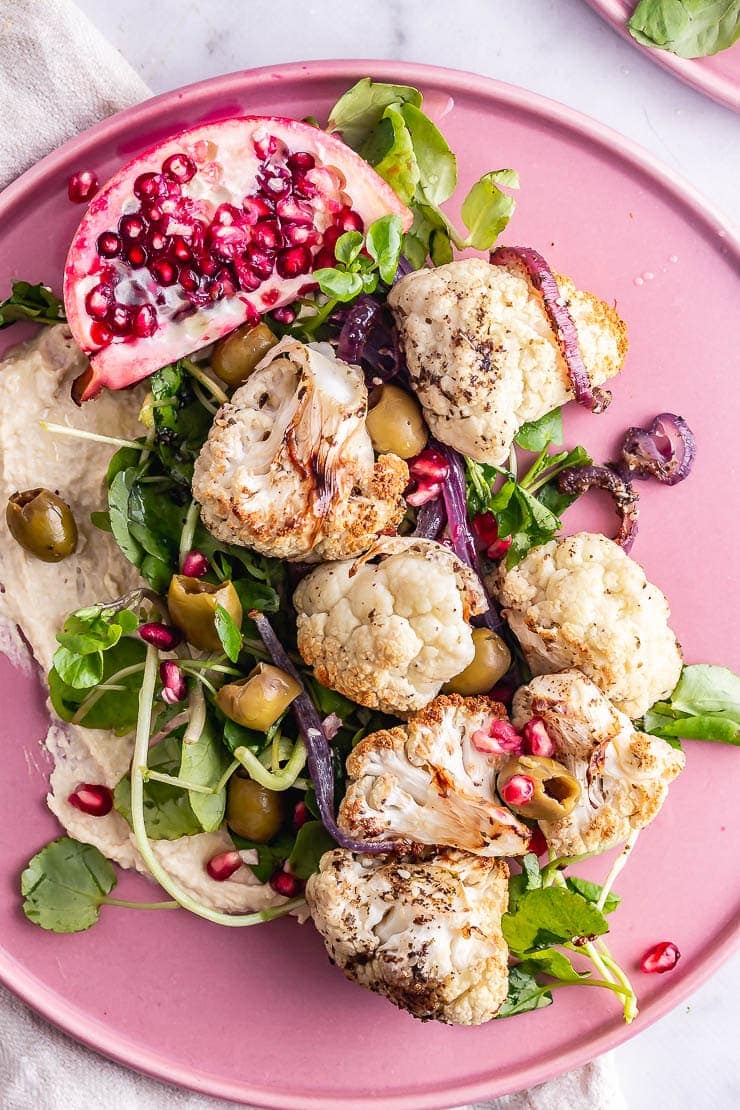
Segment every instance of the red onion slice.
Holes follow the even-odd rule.
[[[611,400],[611,394],[607,391],[593,387],[582,358],[575,324],[552,271],[543,257],[534,248],[520,247],[498,247],[489,256],[491,264],[505,266],[512,265],[523,266],[533,284],[541,294],[562,354],[565,361],[576,401],[595,413],[601,413],[607,408]]]
[[[683,417],[670,413],[660,413],[653,421],[649,428],[632,427],[627,430],[620,454],[620,462],[634,478],[643,479],[653,477],[663,484],[672,486],[687,478],[695,462],[696,442],[693,433]]]
[[[609,466],[584,465],[565,468],[558,476],[557,483],[559,492],[578,497],[595,486],[611,494],[620,520],[620,528],[615,540],[626,553],[630,551],[638,530],[638,495],[630,483],[626,481]]]
[[[268,619],[258,611],[252,611],[247,615],[255,622],[260,636],[274,664],[292,676],[301,687],[301,692],[291,704],[307,751],[307,762],[323,824],[339,845],[353,852],[365,854],[397,854],[409,852],[414,847],[408,842],[402,842],[354,839],[342,831],[336,823],[334,815],[334,780],[329,742],[317,710],[307,693],[297,670],[282,646]]]
[[[441,496],[437,496],[421,505],[418,510],[413,535],[416,537],[437,540],[444,526],[446,518],[443,500]]]

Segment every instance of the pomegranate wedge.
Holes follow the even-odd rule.
[[[92,397],[104,387],[119,389],[146,377],[159,368],[214,341],[242,323],[294,300],[314,269],[332,260],[334,243],[344,230],[362,229],[383,215],[397,213],[407,231],[413,217],[386,183],[344,143],[314,127],[288,119],[256,116],[230,119],[185,131],[151,148],[122,168],[93,198],[75,234],[65,266],[64,298],[68,320],[76,341],[90,357],[90,366],[74,385],[74,397],[78,402]]]

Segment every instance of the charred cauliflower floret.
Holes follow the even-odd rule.
[[[396,537],[379,540],[361,559],[320,566],[303,579],[294,593],[298,648],[305,662],[313,667],[318,681],[365,706],[401,716],[426,706],[448,680],[463,671],[475,654],[469,618],[485,610],[486,603],[478,577],[447,548],[431,540]]]
[[[410,862],[354,855],[343,848],[324,853],[319,870],[307,882],[306,897],[315,925],[324,940],[329,956],[351,981],[383,995],[421,1020],[433,1019],[451,1024],[478,1025],[494,1017],[506,998],[508,983],[508,950],[500,929],[508,898],[508,868],[503,861],[482,858],[455,851],[445,851],[425,861]]]
[[[533,549],[522,562],[508,571],[502,566],[488,583],[502,604],[504,615],[521,645],[533,674],[551,673],[574,667],[590,678],[618,708],[635,720],[657,701],[671,693],[680,677],[682,659],[677,641],[667,622],[671,612],[662,591],[647,581],[644,571],[613,541],[600,534],[580,533]]]
[[[335,358],[328,345],[306,346],[287,336],[269,352],[254,372],[219,411],[194,467],[193,496],[200,503],[204,525],[220,540],[251,548],[271,557],[312,562],[350,557],[366,550],[380,532],[395,530],[404,512],[403,492],[409,478],[406,463],[394,455],[381,455],[376,462],[366,425],[367,393],[361,370]]]
[[[351,781],[339,812],[339,825],[356,838],[402,840],[419,845],[446,845],[485,856],[514,856],[526,853],[531,831],[496,800],[496,773],[507,757],[482,753],[472,739],[479,730],[488,735],[492,720],[507,718],[503,706],[489,697],[464,698],[458,695],[441,695],[404,725],[370,734],[353,750],[347,761],[347,771]]]
[[[540,676],[516,692],[513,704],[513,724],[520,729],[533,717],[541,718],[556,748],[555,759],[564,764],[581,786],[580,800],[569,815],[555,822],[538,822],[550,847],[559,856],[599,851],[626,840],[631,832],[647,826],[657,815],[667,795],[669,784],[684,767],[684,755],[663,741],[637,731],[628,717],[617,709],[594,684],[576,670]]]
[[[422,405],[427,423],[437,439],[478,461],[498,465],[505,463],[518,428],[573,398],[568,370],[541,296],[521,267],[492,265],[481,258],[469,258],[407,274],[392,287],[388,299],[398,327],[412,384]],[[582,359],[594,386],[618,374],[627,350],[625,326],[614,310],[589,293],[578,291],[568,277],[556,278],[577,329]]]

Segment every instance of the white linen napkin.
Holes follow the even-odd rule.
[[[149,89],[122,56],[104,39],[71,0],[0,0],[0,102],[3,106],[3,125],[0,129],[0,188],[7,184],[49,151],[99,120],[148,97]],[[86,1110],[99,1104],[109,1110],[216,1110],[237,1104],[205,1097],[152,1080],[98,1056],[51,1026],[4,989],[0,987],[0,1100],[5,1110]],[[626,1110],[611,1056],[606,1056],[539,1087],[478,1105],[468,1110]]]

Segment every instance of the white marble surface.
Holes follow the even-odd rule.
[[[740,127],[736,116],[685,86],[623,41],[581,0],[387,0],[299,2],[292,0],[130,0],[123,4],[106,0],[76,0],[157,92],[216,74],[283,61],[336,57],[400,58],[475,71],[529,88],[586,112],[637,141],[692,182],[729,214],[737,213],[737,185],[740,168]],[[629,1110],[729,1110],[740,1105],[740,1081],[737,1064],[737,999],[740,995],[740,958],[736,958],[681,1007],[616,1052]]]

